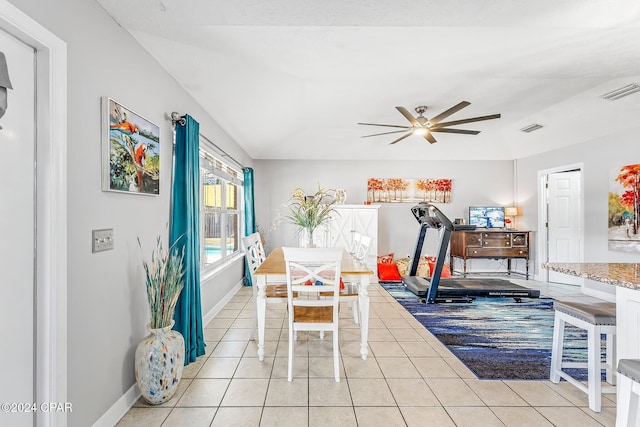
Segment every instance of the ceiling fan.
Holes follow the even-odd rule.
[[[399,138],[391,142],[390,145],[398,142],[412,135],[422,135],[425,139],[431,143],[437,142],[431,133],[436,132],[465,134],[478,135],[480,131],[456,129],[451,129],[448,127],[452,126],[474,122],[500,118],[501,114],[496,114],[465,119],[446,122],[441,122],[442,120],[469,105],[471,104],[467,101],[463,101],[429,120],[422,115],[427,111],[427,106],[419,106],[414,109],[419,114],[415,118],[408,110],[403,107],[395,107],[410,123],[410,126],[394,125],[367,123],[357,123],[361,125],[380,126],[385,127],[398,128],[403,129],[388,132],[366,135],[362,138],[405,132],[407,132]]]

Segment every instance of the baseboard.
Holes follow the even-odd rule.
[[[136,383],[135,385],[134,383],[93,425],[91,427],[114,427],[119,421],[138,400],[141,395]]]
[[[203,315],[203,325],[206,326],[226,305],[244,285],[244,277],[237,284],[233,286],[230,290],[213,308]]]
[[[138,389],[137,384],[133,384],[99,419],[91,427],[114,427],[120,420],[138,400],[141,395]],[[203,316],[203,325],[207,325],[224,307],[235,295],[242,287],[244,283],[244,278],[233,286],[223,299]]]

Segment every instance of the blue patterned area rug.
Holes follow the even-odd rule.
[[[553,298],[523,298],[519,304],[512,298],[478,298],[471,303],[454,303],[426,304],[399,283],[380,282],[382,286],[423,325],[456,355],[480,379],[511,379],[536,380],[549,378],[554,318]],[[567,327],[565,335],[565,360],[576,361],[586,361],[586,334],[577,328]],[[578,380],[586,380],[586,370],[569,370]]]

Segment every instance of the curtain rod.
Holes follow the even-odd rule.
[[[201,133],[200,132],[200,137],[204,139],[216,149],[219,151],[222,156],[227,158],[232,161],[242,169],[245,169],[245,166],[243,165],[213,142],[207,137]]]
[[[234,162],[236,165],[240,166],[241,169],[245,169],[245,166],[243,165],[230,155],[227,153],[216,144],[203,134],[199,132],[199,136],[204,139],[216,149],[219,151],[222,156],[227,158]],[[173,126],[174,126],[179,122],[183,127],[186,123],[185,118],[175,111],[170,114],[170,118]]]

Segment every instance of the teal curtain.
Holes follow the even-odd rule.
[[[244,213],[245,231],[245,235],[247,236],[257,231],[255,216],[253,174],[253,169],[249,167],[245,167],[243,170],[244,174],[244,203],[245,209]],[[248,274],[248,266],[245,262],[245,286],[252,286],[250,274]]]
[[[179,250],[184,247],[185,284],[177,303],[174,315],[175,324],[173,328],[183,335],[185,343],[185,365],[196,361],[197,356],[205,354],[205,346],[202,321],[200,288],[200,242],[199,232],[200,228],[199,183],[200,179],[199,158],[199,123],[189,116],[185,115],[185,124],[176,123],[176,138],[174,150],[174,165],[169,238],[171,245],[175,244]]]

